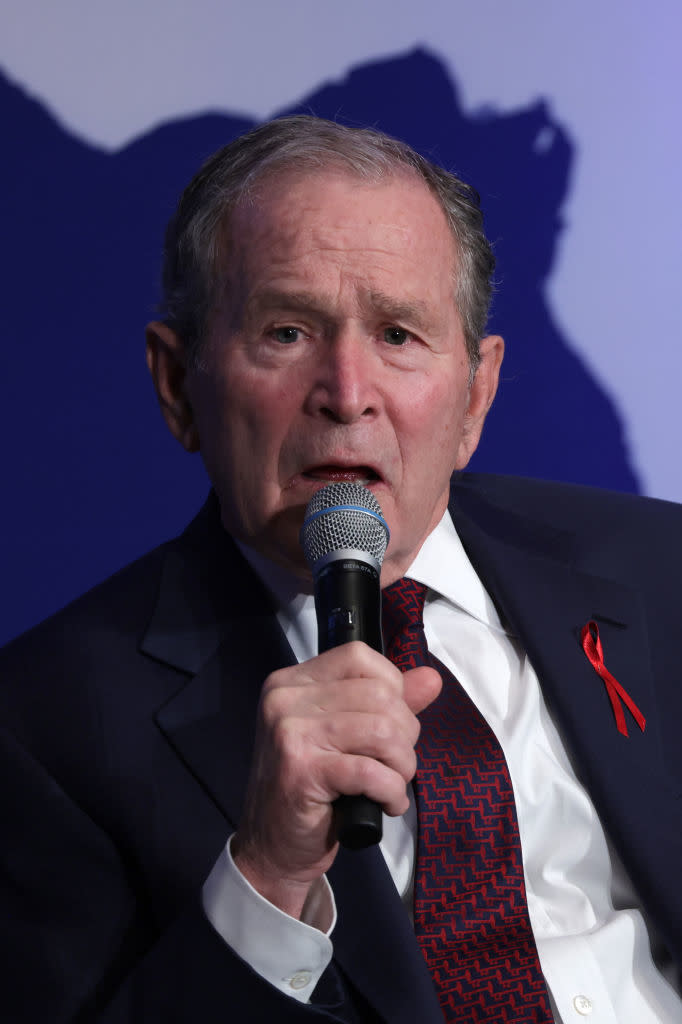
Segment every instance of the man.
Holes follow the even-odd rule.
[[[184,535],[134,565],[7,649],[3,661],[5,808],[6,979],[11,1020],[86,1021],[342,1021],[539,1020],[662,1021],[682,1020],[680,1000],[666,979],[682,959],[679,819],[682,767],[674,725],[680,702],[675,659],[678,508],[664,504],[532,482],[462,477],[496,392],[503,340],[484,334],[493,262],[472,190],[391,139],[307,118],[291,118],[264,126],[215,155],[187,188],[167,237],[164,319],[147,327],[148,362],[166,423],[183,446],[203,457],[216,494]],[[422,910],[410,921],[412,896],[420,886],[426,793],[412,797],[420,723],[454,690],[470,696],[492,729],[512,796],[508,818],[522,875],[515,895],[528,961],[497,955],[498,923],[471,934],[472,966],[465,979],[448,936],[420,937]],[[316,655],[310,576],[298,539],[305,506],[321,485],[360,481],[376,495],[392,534],[380,577],[384,589],[407,577],[424,584],[426,639],[440,666],[406,669],[358,643]],[[363,793],[386,811],[383,850],[339,850],[332,807],[338,796]],[[646,726],[619,727],[623,701]],[[444,906],[454,915],[461,894],[452,885]],[[504,866],[488,885],[495,903]],[[495,961],[494,980],[480,966]]]

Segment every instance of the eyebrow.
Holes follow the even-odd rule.
[[[407,322],[422,330],[433,329],[433,311],[426,302],[419,300],[401,301],[379,290],[367,290],[363,300],[363,306],[374,313],[380,312],[381,316],[389,321]],[[247,301],[245,311],[247,317],[256,313],[275,309],[304,311],[315,314],[326,319],[331,319],[323,298],[316,294],[304,291],[288,291],[276,289],[266,289],[253,294]]]
[[[320,315],[326,315],[320,298],[312,293],[297,291],[292,292],[275,289],[267,289],[255,292],[247,301],[245,308],[246,315],[274,309],[300,310],[316,313]]]
[[[433,311],[426,302],[418,299],[407,301],[401,301],[383,292],[376,290],[370,290],[367,295],[370,306],[376,310],[380,310],[385,319],[409,323],[424,330],[432,329],[434,325],[433,320]]]

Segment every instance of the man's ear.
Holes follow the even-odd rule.
[[[504,353],[504,342],[501,336],[492,335],[484,338],[480,343],[480,362],[470,388],[469,399],[459,451],[456,469],[464,469],[477,448],[486,416],[493,402],[498,386],[500,370]]]
[[[153,321],[146,328],[146,361],[153,380],[156,393],[165,422],[173,435],[189,453],[199,450],[199,438],[193,412],[186,393],[187,364],[184,344],[176,332],[162,322]]]

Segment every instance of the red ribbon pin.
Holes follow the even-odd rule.
[[[621,703],[621,699],[630,711],[641,731],[645,729],[646,719],[630,696],[622,686],[608,670],[605,665],[603,651],[597,623],[591,619],[581,630],[581,640],[583,649],[594,669],[604,681],[614,714],[618,730],[624,737],[628,736],[625,714]]]

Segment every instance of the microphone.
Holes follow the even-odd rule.
[[[382,654],[380,570],[390,534],[377,499],[370,490],[357,483],[340,482],[328,485],[316,492],[308,505],[300,537],[304,555],[312,571],[318,632],[318,654],[354,640],[361,640]],[[334,803],[337,835],[341,844],[348,849],[361,849],[380,842],[382,834],[382,812],[379,804],[362,795],[341,795]]]

